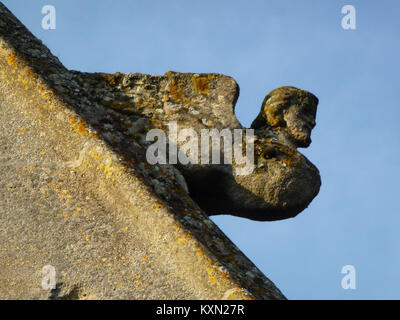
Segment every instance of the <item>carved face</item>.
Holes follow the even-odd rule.
[[[282,87],[274,90],[266,96],[263,103],[262,116],[273,129],[278,130],[284,130],[290,137],[298,147],[308,147],[311,142],[311,132],[315,125],[315,119],[318,102],[318,98],[309,92],[292,87]]]
[[[287,109],[283,110],[283,118],[286,123],[286,127],[287,131],[295,142],[298,147],[308,147],[311,142],[311,132],[315,125],[316,110],[318,101],[316,97],[312,97],[308,92],[301,97],[297,97],[296,103],[291,104]]]

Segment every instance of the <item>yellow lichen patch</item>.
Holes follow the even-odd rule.
[[[102,154],[95,151],[94,151],[90,153],[90,156],[94,159],[98,160],[102,158],[103,157]]]
[[[136,102],[135,107],[137,108],[141,108],[143,106],[143,102],[144,102],[142,98],[139,97]]]
[[[85,121],[83,119],[79,118],[80,119],[70,116],[69,115],[71,130],[76,132],[80,134],[81,135],[88,135],[89,133],[87,129],[87,125]]]
[[[178,243],[184,243],[191,239],[193,237],[188,233],[186,232],[182,234],[180,238],[178,238]]]
[[[174,223],[173,227],[175,230],[175,232],[179,232],[181,229],[181,227],[175,224]]]
[[[224,271],[222,271],[215,265],[214,265],[212,260],[206,256],[202,248],[200,247],[196,244],[194,244],[194,248],[196,249],[198,257],[206,263],[206,268],[205,266],[208,276],[208,281],[212,284],[216,285],[219,288],[221,288],[221,281],[224,282],[229,281],[230,277],[228,273]]]
[[[7,85],[13,82],[18,82],[24,85],[24,90],[29,90],[30,86],[35,83],[38,78],[37,74],[35,72],[31,67],[27,67],[23,59],[19,58],[14,52],[11,52],[6,55],[7,64],[12,67],[11,73],[14,74],[13,78],[9,78],[3,70],[1,71],[1,75],[6,78]],[[21,71],[17,69],[23,70]]]
[[[145,254],[145,255],[142,256],[142,260],[145,261],[149,259],[149,256]]]
[[[12,53],[7,54],[7,62],[10,66],[14,67],[15,66],[16,56],[15,58],[15,53],[11,52]]]
[[[214,80],[215,79],[215,75],[213,74],[208,74],[207,78],[209,79],[207,80]]]
[[[140,280],[136,280],[135,283],[136,286],[139,286],[143,284],[144,283]]]
[[[183,100],[182,95],[184,91],[184,89],[183,88],[178,86],[177,82],[173,79],[171,85],[170,90],[169,90],[172,97],[175,101]]]
[[[252,297],[250,297],[246,294],[244,294],[242,289],[240,288],[235,288],[231,289],[225,294],[224,299],[229,300],[236,300],[240,299],[247,300],[254,300],[254,298]]]
[[[86,122],[81,118],[78,118],[73,116],[67,115],[70,121],[70,130],[76,132],[82,136],[90,136],[94,139],[98,139],[98,135],[96,133],[92,133],[88,130],[88,126]]]
[[[220,270],[220,276],[221,280],[225,282],[225,281],[229,281],[229,274],[226,272],[221,272]]]
[[[217,280],[218,280],[217,276],[218,268],[215,266],[206,266],[206,270],[208,274],[208,281],[212,284],[216,284],[219,289],[221,285],[220,284]]]
[[[23,128],[25,127],[22,128],[21,127],[17,133],[18,136],[20,136],[27,131],[27,128]]]
[[[79,207],[77,207],[73,212],[74,215],[78,215],[82,209]]]
[[[280,147],[279,150],[284,154],[284,158],[280,160],[281,162],[287,164],[285,165],[293,167],[300,166],[302,163],[302,157],[300,153],[296,150],[291,148],[285,147]]]
[[[107,163],[104,167],[104,171],[106,175],[106,179],[109,179],[117,170],[118,172],[118,168],[116,166],[112,166],[111,161]]]
[[[198,93],[203,94],[208,94],[209,92],[209,82],[208,78],[204,77],[197,77],[193,76],[192,79],[194,86],[195,89]]]
[[[52,91],[43,90],[42,92],[39,91],[44,99],[48,99],[47,100],[54,96],[54,92]],[[43,86],[42,86],[43,88],[45,87]]]
[[[266,119],[269,123],[269,124],[277,129],[278,128],[280,128],[280,126],[284,125],[284,121],[280,114],[279,110],[276,109],[272,107],[269,107],[265,106],[264,109],[264,113],[266,117]]]
[[[202,249],[199,247],[197,247],[197,254],[199,258],[203,258],[204,257],[204,253]]]
[[[36,81],[38,77],[37,75],[33,69],[29,67],[28,67],[24,69],[21,74],[24,76],[26,76],[29,80],[33,82],[35,79]]]
[[[107,80],[110,85],[114,85],[115,83],[115,79],[114,75],[107,75]]]

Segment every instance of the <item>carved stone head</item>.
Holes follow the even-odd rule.
[[[283,86],[272,91],[265,97],[259,114],[250,127],[256,129],[267,126],[271,127],[275,131],[284,131],[297,147],[308,147],[311,142],[311,132],[315,125],[315,119],[318,102],[318,98],[311,93],[294,87]]]

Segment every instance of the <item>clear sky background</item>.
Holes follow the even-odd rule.
[[[295,86],[313,92],[320,100],[316,126],[312,135],[313,142],[309,148],[300,150],[319,168],[322,179],[321,191],[308,208],[295,218],[277,222],[257,222],[229,216],[220,216],[211,218],[232,240],[281,290],[290,299],[400,299],[400,182],[400,142],[399,138],[400,94],[400,2],[395,0],[376,1],[372,0],[325,1],[317,0],[232,0],[228,1],[160,0],[147,1],[71,0],[3,0],[4,4],[56,55],[67,68],[89,72],[134,72],[162,74],[169,70],[184,72],[216,72],[234,77],[242,90],[236,108],[237,117],[243,125],[249,126],[258,113],[263,98],[270,91],[283,85]],[[348,3],[356,8],[356,30],[345,30],[341,27],[342,7]],[[56,7],[56,30],[43,30],[41,9],[47,3]],[[356,290],[343,290],[341,268],[349,264],[356,268]]]

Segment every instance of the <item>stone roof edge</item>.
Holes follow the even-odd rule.
[[[173,221],[171,225],[165,225],[163,232],[176,240],[173,248],[177,255],[183,256],[187,254],[192,257],[181,261],[187,260],[186,274],[196,274],[195,266],[202,266],[208,275],[208,285],[217,289],[216,291],[222,293],[219,298],[285,299],[280,291],[250,261],[219,229],[202,211],[187,214],[181,213],[168,205],[162,208],[156,207],[160,204],[148,204],[154,206],[158,216],[150,219],[155,223],[164,219]],[[64,107],[66,112],[78,118],[79,116],[71,105],[72,101],[61,94],[60,82],[65,81],[65,85],[71,85],[63,75],[67,75],[68,71],[54,55],[17,20],[4,5],[0,2],[0,35],[2,39],[0,59],[5,61],[16,78],[33,83],[44,98]],[[96,144],[115,159],[115,164],[122,173],[126,182],[130,180],[130,176],[135,173],[124,162],[118,161],[118,156],[100,139],[96,138],[96,134],[89,127],[81,138]],[[198,260],[190,266],[191,259]],[[153,193],[152,197],[156,202],[157,198]],[[191,253],[186,249],[191,246]],[[163,229],[164,224],[158,223]],[[170,230],[175,230],[174,235]],[[149,237],[155,239],[155,235]],[[215,298],[214,294],[209,296]],[[193,202],[192,206],[197,207]],[[130,188],[125,183],[125,187]]]

